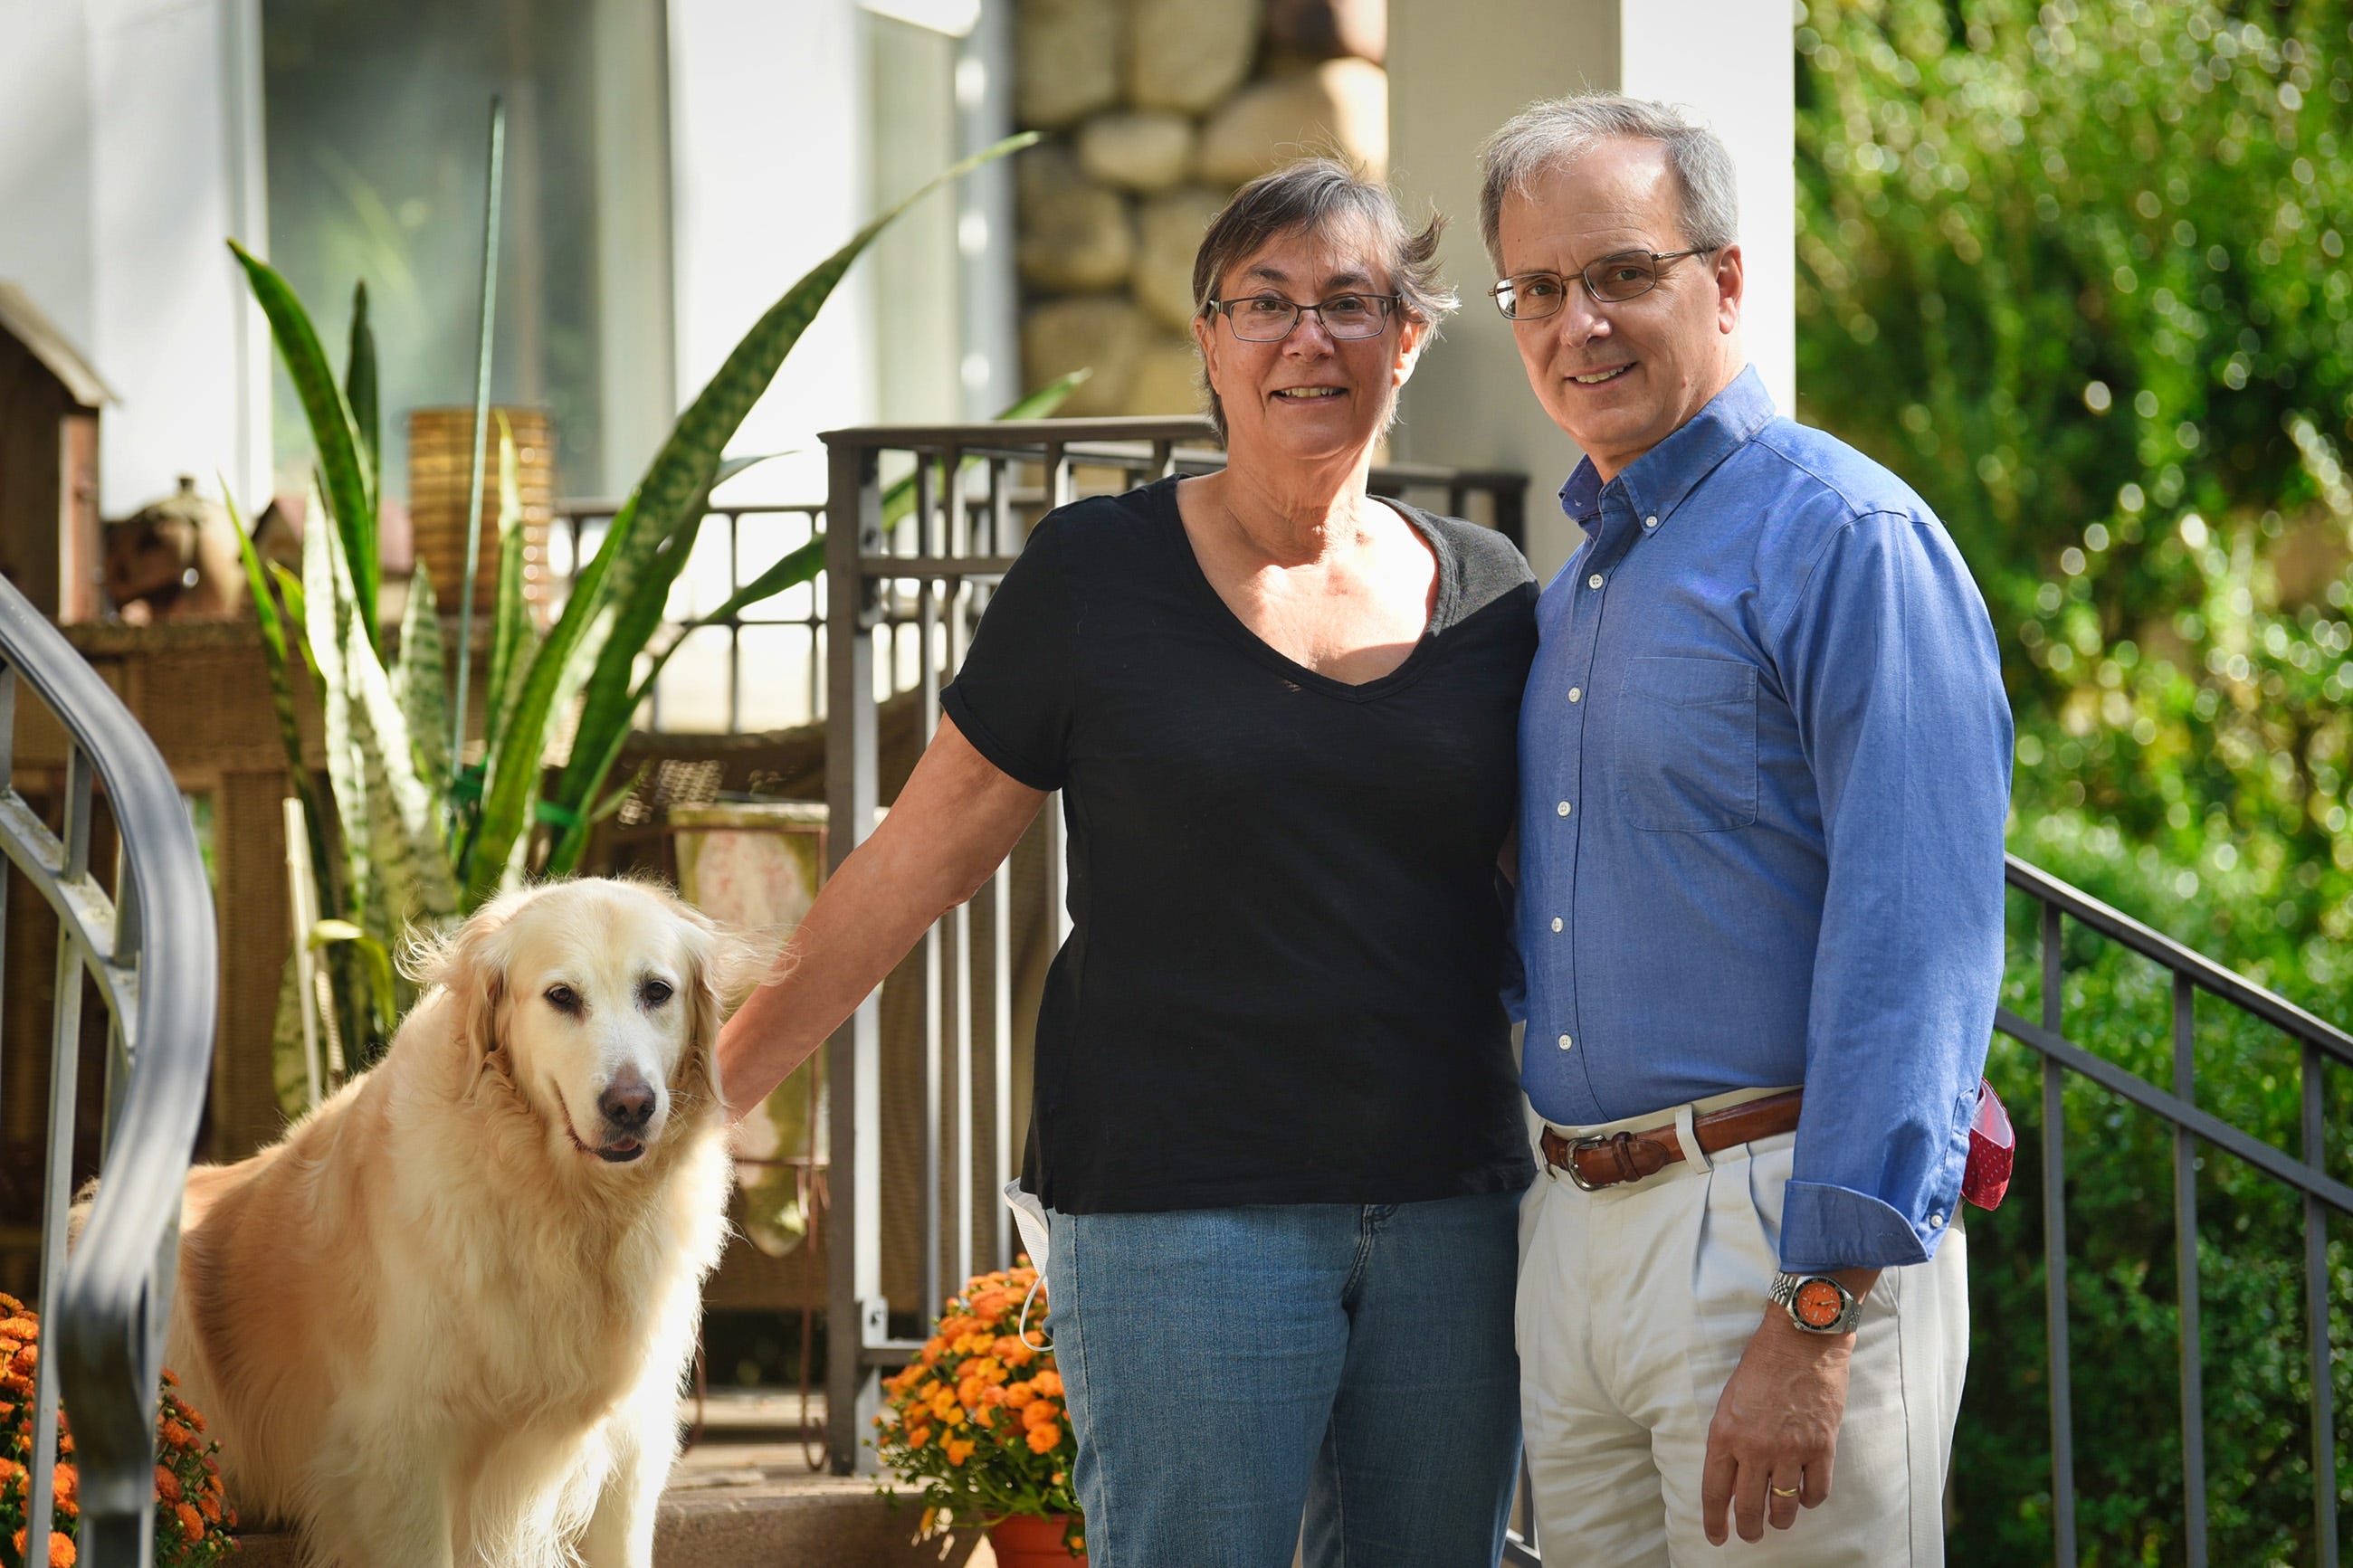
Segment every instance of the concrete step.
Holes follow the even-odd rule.
[[[661,1505],[654,1556],[658,1568],[915,1568],[945,1563],[952,1568],[996,1568],[987,1544],[959,1536],[955,1550],[943,1558],[936,1542],[918,1547],[912,1541],[921,1510],[908,1498],[893,1505],[877,1493],[875,1479],[812,1474],[797,1442],[725,1441],[711,1429],[704,1439],[680,1460]],[[239,1568],[305,1568],[290,1536],[258,1531],[240,1536]]]

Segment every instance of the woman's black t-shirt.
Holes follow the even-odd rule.
[[[1485,529],[1399,506],[1437,555],[1439,590],[1427,632],[1399,668],[1354,687],[1298,666],[1254,636],[1220,599],[1198,565],[1168,479],[1124,496],[1082,500],[1044,518],[989,604],[944,708],[983,756],[1025,784],[1064,791],[1072,932],[1051,964],[1040,1009],[1025,1186],[1061,1212],[1146,1211],[1271,1203],[1398,1203],[1518,1189],[1533,1175],[1500,988],[1509,936],[1495,868],[1515,810],[1517,707],[1536,642],[1534,578],[1510,542]]]

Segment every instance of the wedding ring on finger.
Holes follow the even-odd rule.
[[[1771,1494],[1777,1497],[1788,1498],[1794,1498],[1799,1495],[1801,1488],[1794,1487],[1773,1487],[1769,1488]]]

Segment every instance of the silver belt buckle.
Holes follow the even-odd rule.
[[[1606,1147],[1613,1141],[1609,1135],[1588,1135],[1572,1141],[1568,1144],[1566,1169],[1575,1185],[1588,1193],[1601,1191],[1603,1186],[1586,1182],[1577,1164],[1577,1155],[1588,1150]]]

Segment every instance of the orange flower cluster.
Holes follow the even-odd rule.
[[[177,1396],[175,1377],[166,1370],[157,1405],[158,1431],[156,1568],[211,1568],[236,1549],[234,1513],[227,1509],[214,1458],[218,1447],[204,1439],[204,1417]],[[39,1357],[37,1319],[13,1298],[0,1292],[0,1568],[21,1568],[26,1553],[36,1372]],[[52,1474],[54,1496],[47,1556],[54,1568],[73,1568],[78,1557],[79,1475],[70,1432],[62,1411],[58,1417],[58,1460]]]
[[[883,1384],[886,1400],[874,1443],[885,1465],[921,1491],[926,1508],[918,1540],[960,1525],[980,1527],[1012,1514],[1077,1515],[1076,1500],[1068,1478],[1077,1452],[1070,1431],[1062,1383],[1042,1328],[1047,1310],[1042,1288],[1030,1297],[1037,1274],[1024,1260],[1020,1267],[975,1277],[946,1308],[914,1361]],[[1020,1319],[1025,1300],[1029,1304],[1026,1328]]]

